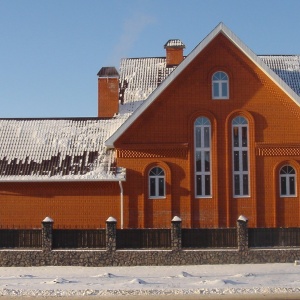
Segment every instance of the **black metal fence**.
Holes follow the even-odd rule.
[[[53,249],[79,248],[106,248],[106,229],[90,230],[66,229],[67,230],[57,229],[53,229],[53,243],[52,245]]]
[[[233,248],[237,247],[237,232],[236,228],[224,228],[220,229],[182,229],[182,247],[185,248]]]
[[[116,235],[117,249],[171,249],[171,229],[118,229]],[[182,229],[182,248],[237,248],[237,232],[236,228],[221,228],[219,229]],[[106,229],[87,230],[69,229],[53,229],[52,249],[81,249],[88,248],[93,249],[100,248],[98,249],[106,248]],[[248,239],[250,248],[283,247],[300,247],[300,228],[248,228]],[[0,229],[0,248],[36,248],[40,249],[42,246],[42,229]]]
[[[40,229],[1,229],[0,232],[0,248],[41,248],[42,246],[42,233]]]
[[[300,247],[300,228],[248,228],[249,247]]]
[[[129,249],[158,248],[162,248],[166,249],[171,248],[171,229],[124,229],[122,230],[117,230],[117,234],[116,238],[117,242],[117,249]]]

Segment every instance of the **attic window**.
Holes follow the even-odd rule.
[[[212,77],[212,98],[215,99],[229,99],[229,80],[228,76],[225,72],[219,71],[218,71],[214,73]]]

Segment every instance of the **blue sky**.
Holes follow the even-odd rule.
[[[119,66],[119,62],[122,57],[165,56],[163,46],[168,39],[180,38],[186,46],[185,56],[220,22],[223,22],[248,46],[257,54],[300,54],[299,24],[300,0],[294,0],[175,0],[25,0],[0,0],[0,99],[1,103],[0,118],[43,117],[97,117],[97,72],[104,66]]]

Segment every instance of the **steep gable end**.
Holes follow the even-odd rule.
[[[279,87],[299,106],[300,100],[299,95],[289,85],[268,66],[264,63],[262,59],[250,50],[235,34],[222,23],[220,23],[182,62],[161,84],[146,100],[127,120],[106,142],[106,146],[113,149],[115,141],[119,139],[124,132],[133,124],[142,113],[148,109],[148,108],[173,82],[194,60],[220,33],[224,36],[233,44],[265,74]]]

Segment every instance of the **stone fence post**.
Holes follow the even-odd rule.
[[[109,217],[106,221],[106,250],[109,251],[116,251],[116,226],[117,222],[115,218],[111,217]]]
[[[172,219],[171,224],[171,249],[176,251],[177,250],[181,250],[182,246],[182,232],[181,227],[182,219],[177,216],[176,216]]]
[[[248,249],[248,219],[244,216],[242,215],[238,218],[237,223],[237,235],[238,251],[247,251]]]
[[[45,251],[50,251],[52,250],[53,234],[53,224],[54,222],[50,217],[46,217],[42,222],[42,250]]]

